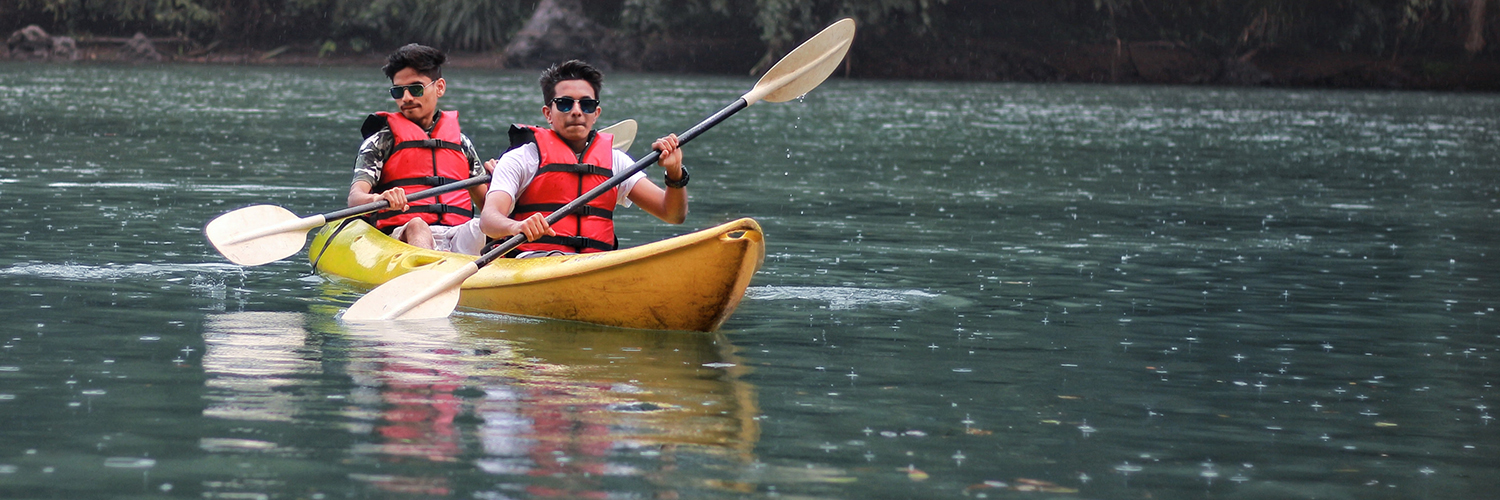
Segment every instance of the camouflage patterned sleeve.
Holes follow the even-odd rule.
[[[362,180],[367,182],[373,186],[378,184],[382,174],[385,161],[389,158],[393,144],[393,137],[388,128],[381,130],[367,138],[361,145],[357,156],[351,185]]]
[[[478,154],[476,149],[470,140],[467,135],[461,134],[461,145],[464,153],[470,164],[470,177],[476,177],[486,173],[485,169],[483,165],[483,161]]]

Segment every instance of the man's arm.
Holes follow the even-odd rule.
[[[462,141],[462,147],[467,160],[470,164],[470,177],[476,177],[488,173],[493,167],[482,161],[469,138],[465,135],[461,135]],[[467,189],[477,216],[482,212],[485,202],[488,186],[480,184]]]
[[[688,209],[688,202],[686,188],[660,188],[647,177],[636,182],[627,195],[630,200],[649,213],[668,223],[677,224],[684,222]],[[681,179],[683,174],[682,163],[683,156],[676,136],[673,134],[653,142],[652,149],[663,151],[658,162],[666,171],[668,179]]]
[[[392,189],[378,194],[372,193],[373,188],[382,174],[384,162],[389,156],[393,143],[393,137],[388,129],[384,129],[367,138],[361,145],[356,161],[354,177],[347,196],[347,205],[351,207],[370,203],[384,199],[389,202],[392,209],[402,211],[407,209],[407,200],[403,189]]]
[[[509,218],[514,208],[515,196],[511,191],[520,191],[522,173],[529,163],[537,163],[535,158],[525,159],[523,148],[518,148],[507,153],[498,160],[492,160],[484,164],[486,168],[492,170],[492,179],[489,191],[485,197],[480,219],[480,230],[491,238],[502,239],[515,234],[525,234],[530,242],[542,236],[556,236],[540,212],[520,221]]]

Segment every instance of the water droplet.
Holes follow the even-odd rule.
[[[153,468],[157,461],[148,458],[128,457],[112,457],[105,460],[104,466],[114,468]]]

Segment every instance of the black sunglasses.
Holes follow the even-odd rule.
[[[558,111],[566,113],[572,111],[575,101],[579,104],[582,112],[586,114],[594,113],[599,107],[600,101],[596,99],[576,99],[569,97],[557,97],[552,99],[552,103]]]
[[[392,86],[389,90],[390,94],[393,99],[401,99],[406,92],[410,92],[413,98],[424,96],[425,87],[430,86],[438,80],[434,80],[425,84],[413,84],[401,86]]]

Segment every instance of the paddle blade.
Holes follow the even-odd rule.
[[[231,262],[247,266],[255,266],[286,258],[300,251],[305,243],[307,230],[322,223],[308,225],[312,218],[304,219],[281,207],[272,205],[256,205],[232,211],[216,218],[205,226],[204,232],[215,249]]]
[[[613,149],[621,151],[628,151],[637,133],[638,125],[636,121],[632,119],[627,119],[598,131],[604,133],[609,133],[613,135]]]
[[[379,321],[401,319],[427,319],[447,317],[457,306],[462,282],[479,270],[471,261],[459,270],[446,273],[435,270],[421,270],[405,274],[389,281],[373,290],[357,301],[341,317],[347,321]]]
[[[845,56],[854,39],[855,23],[851,18],[845,18],[829,26],[799,46],[777,63],[760,79],[755,88],[744,96],[747,104],[753,104],[759,100],[771,102],[784,102],[803,95],[820,85],[838,66]]]

